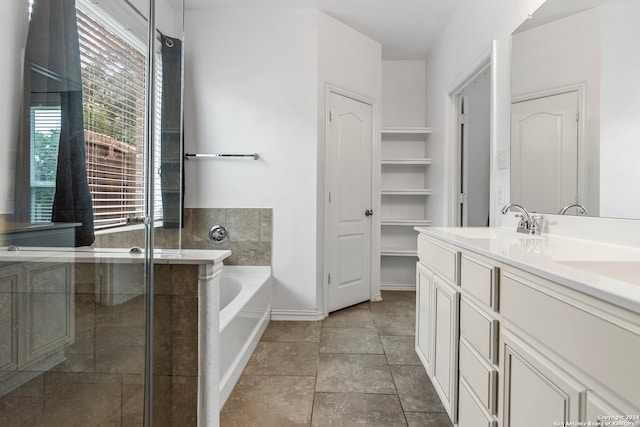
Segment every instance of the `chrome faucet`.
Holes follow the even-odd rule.
[[[541,229],[539,221],[543,218],[537,215],[531,215],[523,206],[516,204],[510,203],[501,208],[501,214],[506,215],[511,209],[515,208],[519,209],[523,214],[515,216],[520,218],[516,232],[519,232],[533,235],[537,235],[541,234]]]
[[[575,204],[570,204],[564,207],[559,211],[559,215],[565,215],[568,209],[573,208],[571,207],[576,207],[578,215],[588,215],[588,212],[586,208],[580,204],[574,203]]]

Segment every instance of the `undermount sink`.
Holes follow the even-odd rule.
[[[463,227],[459,228],[450,228],[442,229],[447,232],[461,237],[472,239],[541,239],[542,237],[538,235],[532,235],[523,233],[519,233],[514,230],[510,230],[502,228],[476,227]]]

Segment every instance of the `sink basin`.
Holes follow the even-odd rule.
[[[563,262],[560,262],[560,264],[579,269],[584,270],[603,276],[627,282],[637,283],[640,284],[640,261],[635,262],[633,261],[567,261]]]
[[[474,227],[463,227],[459,228],[449,228],[441,229],[445,232],[451,234],[470,239],[539,239],[543,237],[538,235],[536,236],[523,233],[519,233],[514,230],[510,230],[502,228]]]

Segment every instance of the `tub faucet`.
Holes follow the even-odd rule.
[[[588,211],[587,210],[583,205],[576,203],[572,204],[570,204],[564,207],[559,211],[559,215],[565,215],[568,209],[573,208],[571,207],[576,207],[578,215],[588,215]]]
[[[516,204],[510,203],[501,208],[501,213],[504,215],[515,207],[523,213],[515,216],[520,218],[516,231],[519,232],[533,235],[537,235],[541,234],[541,229],[539,221],[543,218],[537,215],[531,215],[523,206]]]

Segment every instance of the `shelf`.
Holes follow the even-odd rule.
[[[381,225],[400,226],[427,226],[431,225],[431,220],[419,219],[415,220],[407,219],[381,219]]]
[[[380,191],[382,195],[413,195],[417,196],[422,195],[432,195],[432,189],[384,189]]]
[[[415,290],[415,269],[417,258],[417,233],[414,228],[432,225],[427,218],[427,204],[432,193],[430,181],[430,170],[428,166],[432,164],[429,148],[429,139],[432,129],[428,127],[387,127],[381,129],[381,140],[380,165],[381,179],[380,264],[380,278],[381,288],[401,290]]]
[[[381,161],[381,165],[428,165],[432,164],[432,159],[428,158],[417,158],[413,159],[386,159]]]
[[[403,249],[387,248],[389,249],[381,248],[380,255],[382,256],[405,257],[417,257],[417,250]]]
[[[428,127],[389,127],[385,128],[382,128],[381,131],[382,134],[429,134],[432,132],[432,128]]]

